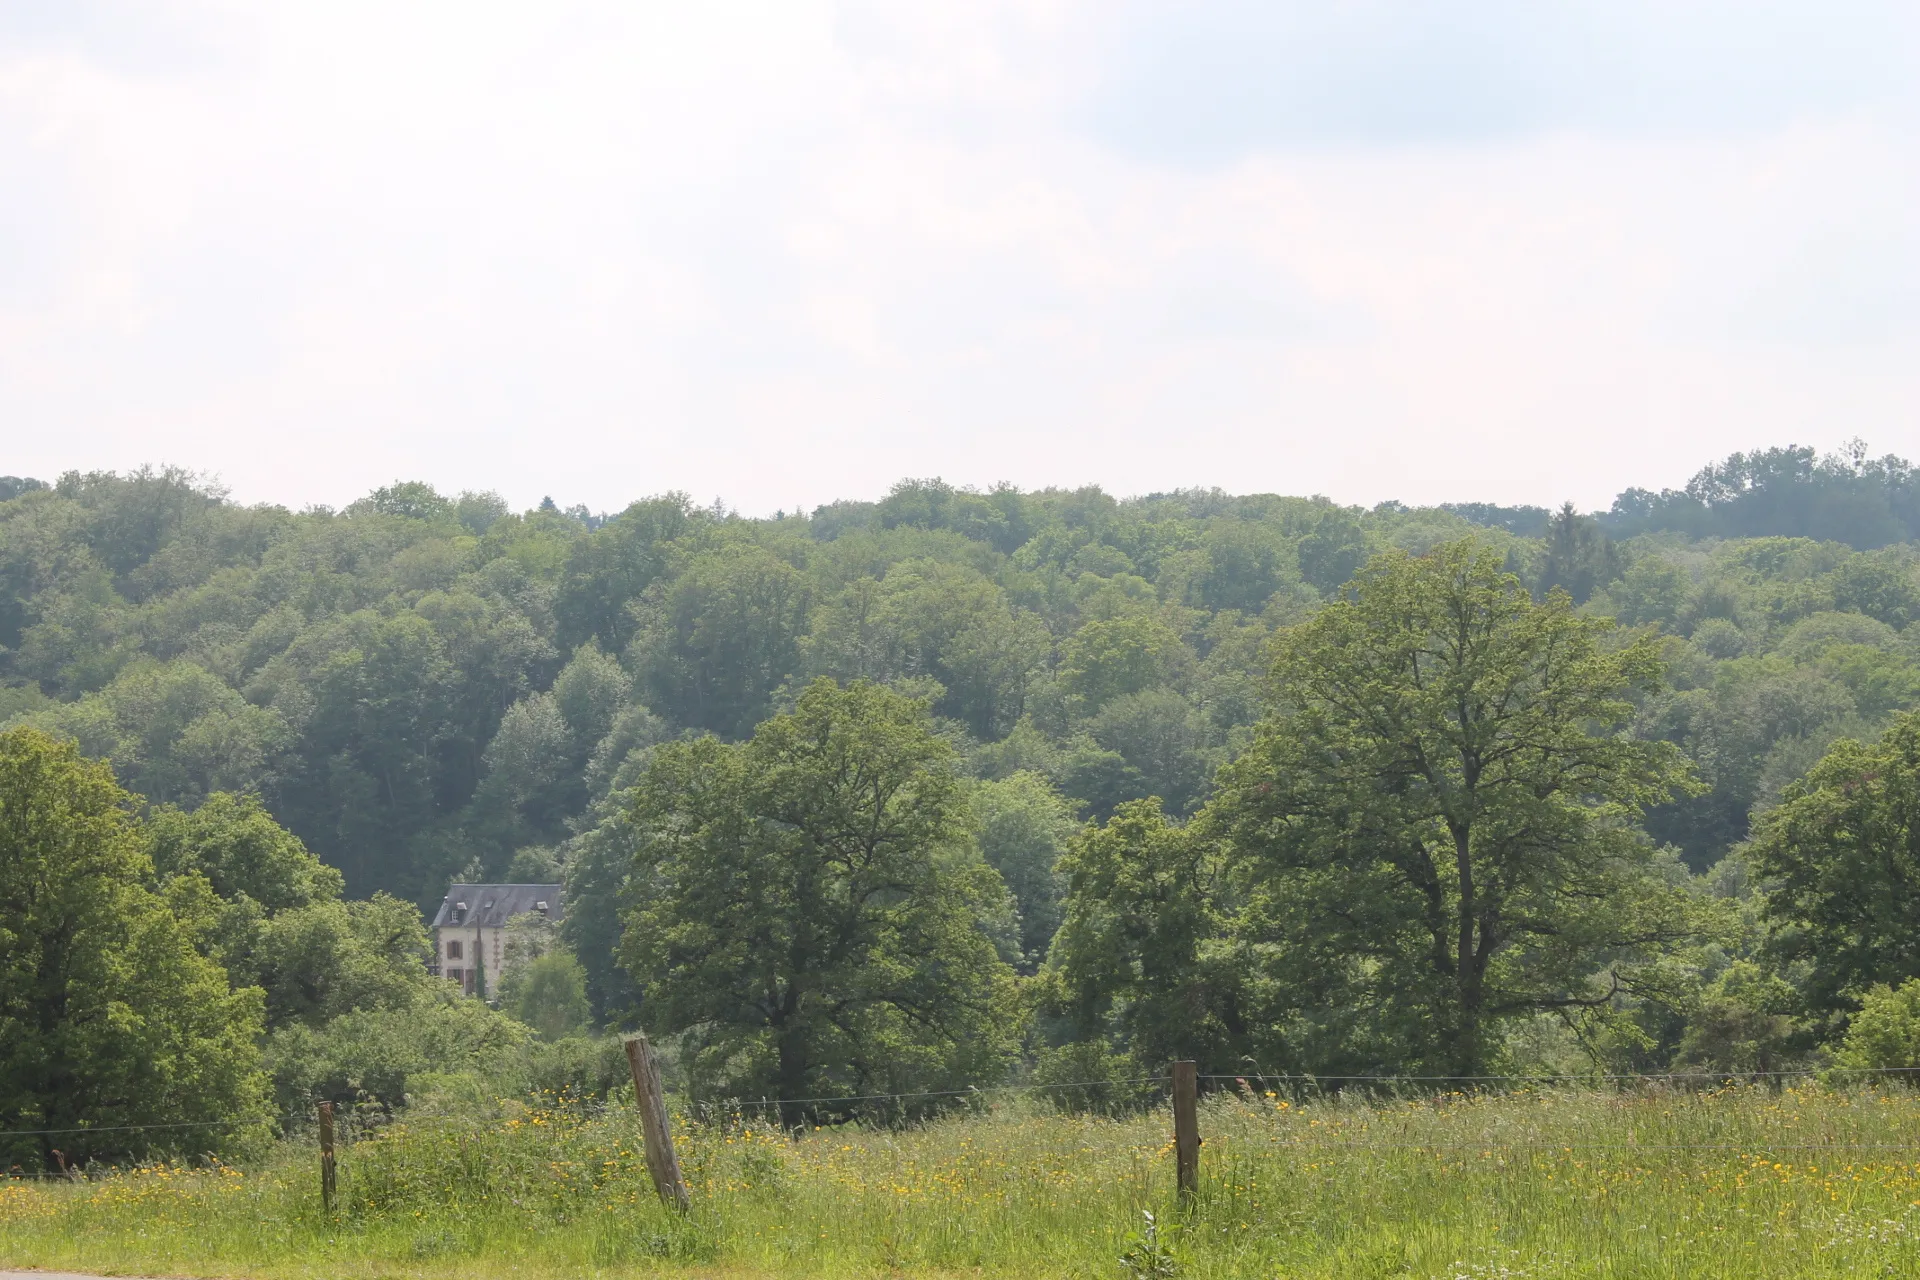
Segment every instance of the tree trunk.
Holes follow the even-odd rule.
[[[1459,898],[1456,921],[1455,978],[1458,1023],[1455,1028],[1455,1042],[1448,1054],[1451,1074],[1464,1077],[1479,1074],[1483,1064],[1482,1036],[1483,986],[1477,944],[1478,902],[1470,849],[1471,828],[1453,825]]]
[[[776,1028],[778,1055],[776,1074],[778,1095],[781,1100],[778,1110],[782,1126],[790,1130],[805,1124],[809,1105],[796,1101],[808,1095],[807,1083],[808,1057],[805,1037],[798,1024],[799,993],[791,986],[781,1003]]]

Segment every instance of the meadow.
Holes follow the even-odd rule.
[[[1401,1099],[1285,1094],[1249,1087],[1214,1093],[1202,1102],[1202,1190],[1184,1205],[1173,1187],[1170,1123],[1163,1109],[1112,1116],[1063,1113],[1023,1097],[899,1129],[842,1126],[785,1133],[744,1115],[678,1123],[678,1143],[696,1203],[684,1218],[659,1206],[646,1177],[634,1111],[574,1108],[552,1098],[412,1112],[342,1148],[337,1208],[321,1211],[312,1141],[286,1140],[247,1168],[156,1165],[75,1181],[0,1181],[0,1265],[143,1274],[286,1277],[802,1276],[1365,1277],[1920,1277],[1920,1091],[1830,1088],[1812,1083],[1792,1088],[1546,1090]]]

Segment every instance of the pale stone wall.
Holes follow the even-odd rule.
[[[506,939],[506,930],[502,928],[444,926],[434,930],[436,961],[443,976],[451,977],[454,970],[459,970],[463,990],[473,995],[473,972],[477,947],[483,959],[490,996],[497,993],[497,984],[504,970]],[[458,958],[448,955],[449,942],[459,943],[461,954]]]

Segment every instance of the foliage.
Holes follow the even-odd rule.
[[[1213,816],[1225,833],[1245,905],[1239,929],[1247,942],[1268,949],[1332,1010],[1359,1006],[1372,1012],[1370,1033],[1397,1045],[1396,1066],[1476,1076],[1496,1062],[1500,1021],[1546,1011],[1599,1011],[1642,976],[1641,960],[1698,932],[1703,916],[1630,823],[1641,810],[1687,785],[1679,754],[1665,744],[1636,742],[1613,731],[1630,717],[1629,693],[1656,689],[1662,664],[1651,638],[1607,647],[1608,622],[1579,617],[1563,592],[1536,604],[1495,553],[1468,539],[1415,558],[1389,551],[1368,564],[1344,597],[1280,638],[1273,716],[1232,769]]]
[[[344,886],[339,872],[313,856],[298,838],[274,821],[257,796],[214,793],[191,813],[165,806],[150,815],[145,825],[149,853],[162,880],[194,872],[204,877],[217,895],[229,900],[244,899],[271,913],[338,898]]]
[[[542,1040],[561,1040],[587,1030],[588,1024],[588,976],[569,951],[555,950],[528,962],[520,969],[510,969],[499,983],[501,1009],[540,1033]]]
[[[589,1014],[584,971],[577,960],[566,950],[555,950],[528,962],[523,968],[510,970],[499,984],[502,1010],[541,1034],[542,1038],[552,1042],[579,1034],[587,1028]]]
[[[799,667],[801,638],[810,598],[803,575],[771,551],[740,542],[695,554],[672,582],[656,581],[634,607],[638,626],[628,657],[651,704],[680,723],[734,737],[745,736],[770,710],[772,695],[785,676]]]
[[[1057,865],[1076,827],[1067,801],[1042,774],[1018,770],[1004,779],[980,781],[970,792],[969,803],[978,826],[977,839],[986,861],[998,872],[1012,894],[1018,916],[1019,942],[1025,960],[1023,968],[1030,973],[1043,958],[1060,924],[1062,887]]]
[[[186,660],[164,663],[136,662],[120,670],[97,695],[77,702],[57,703],[25,719],[52,733],[77,739],[88,755],[111,759],[125,784],[153,801],[198,804],[212,792],[256,789],[276,783],[276,763],[293,739],[284,717],[272,709],[250,705],[242,695],[213,674]]]
[[[1044,780],[1078,817],[1102,822],[1148,796],[1200,829],[1222,767],[1246,751],[1265,708],[1272,636],[1309,619],[1377,552],[1423,556],[1473,529],[1537,600],[1564,586],[1582,615],[1660,631],[1668,687],[1630,693],[1632,738],[1673,744],[1705,785],[1649,808],[1639,825],[1702,878],[1742,845],[1792,784],[1844,737],[1870,743],[1920,701],[1920,568],[1913,473],[1904,460],[1791,448],[1733,455],[1668,494],[1628,490],[1607,513],[1463,503],[1424,509],[1193,489],[1118,500],[1094,488],[970,492],[931,478],[903,481],[884,497],[753,520],[665,493],[605,516],[550,501],[518,513],[493,493],[446,494],[400,479],[339,510],[238,505],[205,479],[171,468],[0,482],[0,718],[75,739],[168,822],[253,803],[364,900],[379,892],[431,906],[452,878],[562,877],[567,886],[566,942],[580,963],[595,1024],[633,1025],[640,993],[617,951],[636,838],[622,816],[654,750],[692,731],[740,742],[820,676],[873,682],[926,700],[959,769],[995,783],[1023,770]],[[203,867],[209,898],[155,846],[164,891],[203,954],[269,992],[269,1022],[326,1022],[347,1007],[394,1008],[412,998],[376,977],[409,964],[402,947],[350,960],[359,917],[317,886],[308,902],[270,902]],[[1667,1065],[1700,1019],[1689,1053],[1748,1055],[1778,1019],[1715,993],[1730,964],[1753,961],[1792,985],[1829,979],[1777,946],[1762,956],[1759,925],[1728,951],[1706,943],[1674,955],[1582,1026],[1585,1045],[1622,1066]],[[1236,1053],[1297,1055],[1306,1044],[1343,1046],[1322,1064],[1399,1060],[1336,1010],[1354,1001],[1336,962],[1279,983],[1274,936],[1233,933],[1230,947],[1256,948],[1208,973],[1267,976],[1203,990],[1204,1001],[1245,1001]],[[1062,844],[1027,800],[1011,807],[1026,836],[977,825],[977,840],[1015,892],[1015,907],[983,910],[980,930],[1009,960],[1031,969],[1051,944],[1045,876],[1026,875]],[[1902,976],[1864,971],[1846,997],[1816,989],[1796,1005],[1793,1053],[1836,1033],[1863,984]],[[322,954],[329,992],[304,995],[268,965]],[[1254,901],[1249,881],[1220,879],[1206,910],[1241,922]],[[1121,974],[1102,1019],[1128,1008]]]
[[[824,678],[802,693],[793,712],[771,718],[738,747],[706,738],[660,748],[635,791],[632,819],[639,833],[641,876],[625,934],[625,962],[645,990],[640,1017],[657,1032],[686,1034],[691,1075],[703,1095],[802,1099],[958,1087],[993,1080],[1003,1068],[1014,1036],[1012,976],[979,926],[1006,891],[968,842],[968,819],[951,749],[932,732],[924,704],[864,682],[842,688]],[[790,1104],[787,1115],[845,1112],[845,1103]]]
[[[1223,871],[1219,846],[1190,827],[1175,826],[1152,801],[1124,803],[1106,824],[1086,830],[1072,843],[1060,867],[1068,886],[1065,917],[1049,957],[1057,1003],[1079,1035],[1100,1043],[1110,1034],[1144,1064],[1189,1056],[1221,1067],[1232,1062],[1246,1046],[1246,1027],[1239,1000],[1245,963],[1219,942],[1230,927],[1218,891]]]
[[[1674,1066],[1685,1069],[1704,1069],[1735,1073],[1768,1073],[1781,1068],[1789,1059],[1794,1028],[1790,1017],[1798,1003],[1797,993],[1786,981],[1749,960],[1734,963],[1716,977],[1690,1018],[1674,1059]]]
[[[564,894],[568,909],[560,928],[561,936],[580,963],[591,1017],[597,1026],[618,1025],[637,1002],[637,989],[618,959],[623,913],[630,905],[629,892],[639,843],[624,811],[633,798],[629,789],[612,792],[595,813],[600,819],[574,839],[566,873]]]
[[[498,985],[499,1008],[552,1042],[580,1034],[587,1026],[589,1016],[584,969],[559,938],[557,925],[540,913],[526,913],[508,921],[503,974]]]
[[[1616,498],[1607,522],[1619,530],[1672,529],[1696,536],[1749,537],[1759,535],[1785,535],[1843,541],[1863,550],[1920,537],[1920,486],[1909,463],[1892,455],[1870,460],[1864,444],[1855,440],[1845,452],[1819,459],[1811,448],[1793,446],[1735,454],[1698,472],[1682,491],[1629,489]]]
[[[266,1026],[271,1030],[296,1021],[316,1027],[350,1010],[406,1007],[426,989],[427,938],[416,908],[381,892],[361,901],[340,901],[342,876],[312,855],[298,838],[277,824],[255,797],[216,793],[192,813],[166,807],[151,814],[144,831],[157,875],[179,911],[199,919],[201,949],[222,965],[234,987],[259,987],[265,994]]]
[[[108,767],[83,760],[74,747],[31,729],[0,732],[0,1130],[68,1130],[25,1137],[0,1137],[0,1160],[42,1167],[168,1151],[231,1152],[244,1147],[264,1118],[264,1083],[254,1042],[262,1030],[261,992],[252,988],[230,989],[224,972],[195,949],[195,919],[176,915],[169,900],[149,888],[154,873],[128,795],[117,788]]]
[[[1180,638],[1166,623],[1150,616],[1138,615],[1089,620],[1069,639],[1063,651],[1060,681],[1064,690],[1088,713],[1097,712],[1112,700],[1159,686],[1179,669],[1185,656]]]
[[[1879,983],[1863,995],[1859,1012],[1851,1019],[1835,1061],[1840,1067],[1858,1070],[1908,1073],[1920,1071],[1920,979],[1909,979],[1896,987]],[[1910,1075],[1903,1083],[1915,1083]]]
[[[1596,589],[1622,576],[1619,553],[1596,522],[1578,515],[1569,501],[1551,519],[1547,525],[1545,555],[1536,590],[1543,595],[1555,589],[1564,590],[1575,603],[1585,603]]]
[[[1776,955],[1809,967],[1804,996],[1813,1010],[1824,1013],[1848,1011],[1875,985],[1920,978],[1920,714],[1900,716],[1876,745],[1841,739],[1803,780],[1790,785],[1780,806],[1768,813],[1749,855],[1767,882],[1767,912],[1780,927],[1772,942]]]
[[[526,1027],[477,1000],[461,997],[445,985],[421,993],[406,1005],[350,1009],[320,1026],[295,1022],[275,1030],[265,1041],[265,1056],[272,1076],[275,1101],[282,1116],[306,1116],[315,1100],[330,1100],[346,1107],[369,1102],[389,1110],[404,1105],[421,1079],[465,1072],[482,1078],[498,1070],[531,1035]]]
[[[296,1022],[317,1026],[352,1010],[405,1009],[422,996],[429,983],[424,966],[430,951],[419,914],[412,906],[382,893],[366,901],[324,901],[271,916],[257,937],[257,949],[250,954],[227,953],[236,972],[256,977],[266,989],[269,1027]]]
[[[1027,717],[1076,767],[1049,774],[1099,814],[1151,793],[1184,808],[1257,710],[1258,642],[1274,622],[1295,620],[1386,545],[1420,552],[1472,519],[1491,525],[1536,591],[1560,581],[1633,624],[1656,620],[1684,636],[1709,617],[1736,624],[1748,655],[1764,652],[1791,623],[1820,608],[1903,626],[1920,608],[1912,561],[1900,550],[1752,560],[1731,543],[1704,559],[1681,540],[1606,542],[1587,519],[1454,504],[1454,514],[1192,490],[1118,502],[1095,490],[967,493],[933,480],[905,482],[882,503],[834,504],[805,519],[747,522],[664,494],[605,519],[543,509],[514,515],[492,494],[444,497],[417,481],[397,481],[339,512],[239,506],[183,471],[144,471],[9,486],[0,516],[0,714],[23,715],[114,760],[124,783],[151,800],[192,808],[214,791],[253,792],[360,896],[381,889],[427,903],[477,851],[487,875],[500,875],[518,848],[569,842],[627,753],[692,726],[740,738],[807,677],[936,680],[935,712],[996,743]],[[1716,791],[1655,824],[1702,869],[1744,835],[1747,810],[1779,785],[1764,760],[1783,741],[1779,769],[1825,745],[1826,724],[1913,705],[1914,691],[1865,672],[1848,685],[1841,661],[1794,657],[1846,692],[1786,718],[1766,711],[1779,671],[1741,673],[1702,707],[1685,681],[1686,709],[1649,708],[1643,731],[1688,749]],[[1841,482],[1907,493],[1904,464],[1781,454],[1736,457],[1697,485],[1707,505],[1767,501],[1775,514],[1717,533],[1823,533],[1792,524],[1800,494]],[[1154,749],[1132,749],[1132,720],[1149,712]],[[1113,700],[1150,691],[1156,700],[1102,717]],[[1600,520],[1615,540],[1647,526]]]
[[[1156,1280],[1179,1275],[1182,1269],[1181,1257],[1173,1245],[1179,1229],[1178,1222],[1163,1228],[1152,1210],[1142,1210],[1143,1229],[1126,1237],[1126,1247],[1118,1259],[1128,1274],[1138,1280]]]

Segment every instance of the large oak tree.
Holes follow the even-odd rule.
[[[1538,603],[1491,549],[1468,539],[1417,556],[1391,551],[1375,558],[1327,609],[1278,638],[1273,710],[1250,749],[1228,772],[1210,819],[1232,847],[1239,935],[1252,954],[1297,976],[1298,995],[1371,1011],[1369,1051],[1378,1065],[1472,1076],[1496,1063],[1501,1021],[1542,1012],[1596,1010],[1645,974],[1638,962],[1698,930],[1701,913],[1669,863],[1634,825],[1641,811],[1690,785],[1675,748],[1628,738],[1629,693],[1656,687],[1662,666],[1653,637],[1615,643],[1610,620],[1582,617],[1558,589]]]
[[[986,929],[996,918],[1012,930],[1004,884],[978,853],[950,747],[934,734],[926,705],[878,685],[811,684],[791,713],[774,716],[737,746],[708,737],[661,747],[636,790],[632,818],[639,836],[639,861],[624,941],[625,963],[642,987],[641,1018],[655,1032],[687,1033],[689,1084],[696,1095],[814,1100],[893,1092],[955,1089],[998,1079],[1018,1031],[1012,973]],[[786,1120],[853,1109],[843,1103],[794,1101],[782,1109]]]

